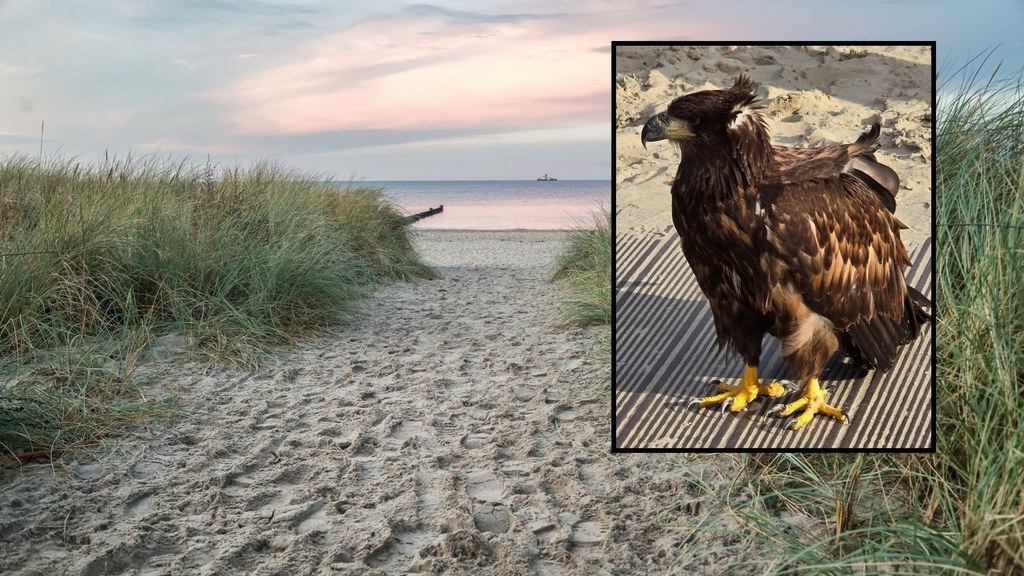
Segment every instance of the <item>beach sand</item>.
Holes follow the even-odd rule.
[[[180,415],[46,465],[30,465],[0,480],[0,531],[4,544],[0,572],[7,574],[379,574],[414,573],[565,574],[663,573],[672,566],[694,574],[718,572],[726,552],[711,528],[736,529],[734,518],[698,488],[699,481],[722,489],[739,473],[735,459],[723,456],[691,460],[672,454],[610,454],[608,328],[566,328],[556,319],[560,287],[547,281],[553,256],[564,246],[565,232],[485,232],[417,231],[419,248],[444,278],[385,287],[369,301],[362,320],[325,338],[305,341],[256,373],[223,366],[208,367],[184,359],[168,364],[143,364],[135,374],[153,397],[174,396],[186,406]]]
[[[901,233],[908,250],[917,248],[931,233],[932,190],[931,185],[932,70],[931,53],[927,48],[909,46],[797,47],[773,46],[733,47],[707,46],[676,47],[658,46],[618,46],[616,52],[616,232],[660,235],[671,224],[669,191],[679,162],[678,152],[667,142],[651,142],[645,151],[640,142],[640,132],[646,119],[664,110],[675,97],[698,90],[730,87],[742,71],[760,85],[766,108],[762,111],[775,144],[798,146],[852,142],[876,120],[882,123],[878,160],[894,169],[901,179],[896,216],[910,228]]]

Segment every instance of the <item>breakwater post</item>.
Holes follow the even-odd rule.
[[[410,222],[414,222],[433,215],[443,212],[443,205],[439,205],[437,208],[431,208],[425,211],[409,216]]]

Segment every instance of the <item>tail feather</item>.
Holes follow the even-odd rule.
[[[899,347],[915,340],[920,334],[921,326],[933,319],[930,310],[933,304],[921,293],[908,285],[903,317],[897,320],[881,314],[853,325],[846,331],[844,342],[853,356],[875,369],[886,372],[892,369],[898,356]]]
[[[895,213],[896,199],[900,183],[899,177],[893,169],[877,161],[874,155],[875,145],[880,134],[880,125],[876,121],[868,131],[861,135],[856,142],[848,147],[849,159],[845,167],[844,171],[854,176],[875,193],[890,212]]]
[[[908,296],[906,310],[905,314],[910,317],[910,324],[911,332],[908,338],[902,343],[908,343],[917,338],[920,332],[920,327],[924,324],[929,322],[934,318],[932,310],[933,306],[932,302],[923,294],[911,286],[907,286]]]

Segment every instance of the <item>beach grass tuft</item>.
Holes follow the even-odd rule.
[[[552,279],[563,283],[566,293],[562,303],[562,316],[567,323],[580,326],[610,324],[611,318],[611,269],[612,251],[610,213],[606,210],[595,216],[593,224],[580,224],[570,234],[566,249],[556,258]]]
[[[937,348],[937,452],[933,454],[786,454],[741,456],[747,472],[726,495],[715,495],[743,524],[739,547],[759,546],[782,558],[767,572],[775,574],[1024,574],[1024,396],[1021,392],[1024,379],[1024,107],[1020,82],[1003,82],[965,72],[963,86],[940,95],[937,122],[936,208]]]
[[[326,333],[329,327],[351,321],[358,313],[360,301],[383,281],[435,277],[414,251],[406,219],[386,200],[381,189],[350,184],[339,187],[322,178],[295,172],[269,162],[243,169],[131,159],[109,159],[93,167],[62,159],[43,162],[21,157],[0,157],[0,371],[0,453],[12,455],[37,451],[58,451],[95,441],[122,424],[169,407],[144,396],[130,378],[139,358],[154,336],[180,334],[196,356],[253,367],[271,347],[288,344],[301,336]]]

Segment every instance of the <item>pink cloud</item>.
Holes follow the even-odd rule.
[[[241,133],[290,134],[322,131],[372,129],[416,129],[538,126],[549,120],[570,117],[575,123],[607,119],[610,64],[608,47],[612,37],[599,27],[577,32],[544,28],[552,22],[527,18],[502,22],[464,21],[419,16],[414,18],[397,15],[366,21],[341,32],[310,41],[288,64],[262,70],[236,83],[215,97],[233,110],[231,121]]]

